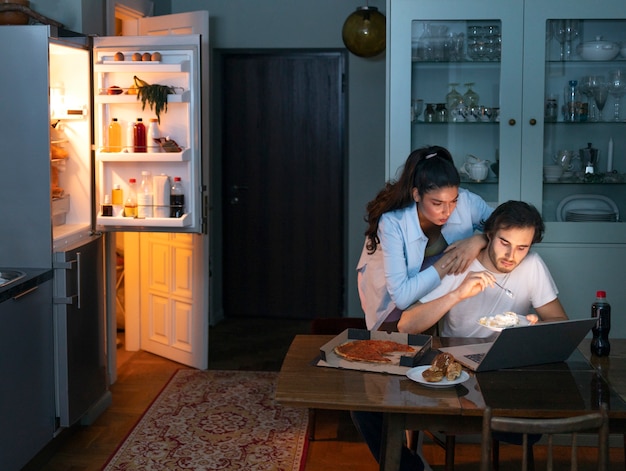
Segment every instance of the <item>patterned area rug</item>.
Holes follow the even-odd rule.
[[[274,391],[278,372],[227,371],[180,369],[175,374],[108,462],[103,470],[206,470],[235,471],[245,470],[262,471],[302,471],[306,462],[308,410],[283,407],[274,401]]]

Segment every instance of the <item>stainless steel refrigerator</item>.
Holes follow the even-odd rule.
[[[2,138],[0,171],[9,182],[0,192],[5,205],[0,211],[0,257],[4,266],[54,268],[54,288],[53,303],[57,416],[57,426],[69,426],[79,420],[85,420],[107,406],[110,399],[106,373],[105,275],[107,264],[114,263],[114,254],[104,252],[106,233],[117,231],[139,231],[200,233],[205,222],[201,205],[207,192],[201,174],[200,90],[199,35],[99,38],[55,37],[55,28],[43,25],[5,26],[0,28],[0,62],[4,70],[0,76],[0,134]],[[181,177],[185,193],[184,216],[175,218],[160,210],[168,203],[165,195],[157,206],[155,194],[152,216],[143,218],[128,217],[117,211],[110,217],[101,210],[105,200],[117,184],[128,195],[130,178],[140,181],[142,171],[148,171],[154,176]],[[134,76],[148,83],[169,85],[172,90],[160,115],[160,131],[166,140],[177,143],[172,153],[161,147],[140,153],[126,140],[121,150],[111,151],[108,141],[108,126],[114,117],[125,126],[141,117],[146,123],[155,116],[155,109],[137,99]],[[158,53],[157,60],[133,61],[133,54]],[[118,51],[125,59],[116,61]]]

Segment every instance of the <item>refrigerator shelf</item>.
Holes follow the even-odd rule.
[[[190,72],[190,61],[186,60],[178,63],[162,63],[131,61],[122,61],[110,63],[107,61],[94,64],[94,71],[103,73],[110,72],[127,72],[132,69],[140,70],[143,72]]]
[[[173,228],[190,226],[192,222],[190,214],[186,213],[181,218],[136,218],[112,216],[103,216],[100,212],[97,217],[97,225],[111,227],[169,227]]]
[[[100,89],[99,94],[95,95],[94,99],[96,103],[109,104],[137,104],[139,100],[138,95],[125,93],[114,95],[107,94],[106,89]],[[168,103],[190,103],[191,95],[190,90],[185,90],[181,93],[171,94],[167,95]],[[121,90],[129,90],[124,88]],[[179,89],[181,87],[175,87]]]
[[[96,156],[97,160],[104,162],[185,162],[191,160],[191,149],[187,148],[179,152],[140,153],[132,152],[121,152],[117,153],[109,152],[105,152],[101,149],[97,149]]]

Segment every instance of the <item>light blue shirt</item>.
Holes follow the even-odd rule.
[[[415,204],[383,214],[380,220],[378,232],[380,243],[375,253],[370,255],[364,245],[360,260],[357,266],[359,294],[368,329],[376,330],[395,309],[403,310],[439,285],[440,279],[436,269],[432,266],[420,272],[428,239],[421,229]],[[493,210],[481,197],[460,187],[456,208],[442,228],[442,235],[449,244],[471,236],[489,216]]]

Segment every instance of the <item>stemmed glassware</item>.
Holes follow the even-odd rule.
[[[565,60],[570,60],[572,55],[572,42],[578,37],[580,30],[580,20],[567,19],[569,20],[565,20],[565,41],[566,45],[565,56]]]
[[[467,87],[467,91],[463,94],[463,100],[467,108],[478,106],[479,102],[479,95],[474,91],[470,88],[475,85],[473,82],[463,83]]]
[[[560,47],[560,59],[561,61],[565,60],[565,41],[566,33],[565,20],[552,20],[553,33],[554,37],[559,43]]]
[[[580,85],[580,91],[588,98],[589,106],[589,119],[595,121],[601,121],[601,108],[603,108],[605,103],[608,89],[605,85],[604,89],[604,97],[600,89],[599,95],[600,101],[602,101],[601,105],[598,105],[595,100],[594,93],[594,89],[600,84],[605,83],[605,77],[600,75],[588,75],[582,77],[579,83]]]
[[[422,99],[415,99],[411,101],[411,121],[417,121],[418,117],[422,114],[423,108],[424,103]]]
[[[620,121],[620,106],[622,97],[626,94],[626,72],[620,69],[609,71],[608,90],[610,95],[614,96],[615,100],[614,107],[614,121]]]
[[[597,121],[603,121],[603,109],[609,94],[609,85],[603,80],[595,84],[592,88],[593,97],[597,108],[598,112],[594,120]]]

